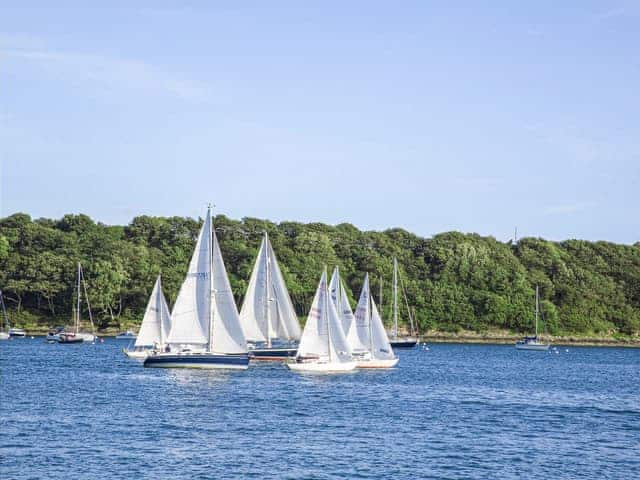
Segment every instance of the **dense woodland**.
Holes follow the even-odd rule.
[[[551,334],[628,335],[640,332],[640,243],[630,245],[574,240],[555,242],[526,237],[513,244],[474,234],[447,232],[426,239],[397,228],[381,232],[361,231],[349,224],[330,226],[318,223],[272,222],[250,218],[238,221],[217,215],[214,223],[236,298],[240,305],[264,230],[268,232],[299,316],[306,315],[323,267],[339,265],[344,278],[354,297],[358,295],[365,271],[370,273],[374,295],[377,300],[382,278],[383,318],[390,319],[392,257],[397,256],[409,303],[414,309],[420,330],[457,331],[461,329],[480,331],[496,328],[520,332],[532,330],[535,284],[539,284],[545,331]],[[31,219],[29,215],[18,213],[0,220],[0,283],[12,323],[28,327],[69,324],[71,318],[77,261],[82,261],[95,320],[99,328],[126,328],[139,324],[156,276],[161,273],[166,297],[172,305],[184,276],[201,222],[190,218],[138,216],[128,226],[112,226],[96,223],[86,215],[66,215],[61,219]]]

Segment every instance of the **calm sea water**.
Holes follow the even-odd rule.
[[[334,376],[303,376],[291,373],[281,364],[257,365],[244,372],[147,369],[120,354],[124,342],[109,340],[97,345],[49,345],[40,338],[0,342],[1,398],[0,479],[147,478],[312,478],[627,478],[640,476],[640,350],[607,348],[559,348],[559,353],[519,352],[509,346],[436,345],[400,352],[400,367],[390,371],[364,371]]]

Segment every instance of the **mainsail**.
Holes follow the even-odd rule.
[[[240,323],[239,316],[221,253],[215,232],[212,233],[213,244],[212,257],[213,271],[212,290],[213,306],[212,319],[213,331],[211,331],[209,349],[211,351],[229,353],[246,353],[247,349],[244,335]]]
[[[199,234],[195,248],[186,277],[181,287],[172,311],[172,326],[167,340],[168,344],[199,346],[203,349],[208,342],[208,329],[210,310],[211,287],[210,283],[211,267],[211,217],[209,211]]]
[[[171,328],[171,315],[165,298],[162,291],[160,275],[158,276],[148,302],[144,317],[135,343],[135,347],[150,347],[164,344],[166,338]]]
[[[350,305],[348,297],[342,281],[340,277],[339,268],[336,266],[333,272],[329,287],[331,299],[335,306],[341,320],[342,329],[345,334],[348,332],[354,320],[354,315]]]
[[[300,338],[300,326],[274,252],[269,241],[267,233],[265,233],[251,276],[240,314],[240,320],[246,339],[252,341],[264,341],[268,343],[275,338],[291,340],[296,340]]]
[[[197,241],[195,250],[185,279],[182,285],[172,312],[172,324],[167,343],[174,345],[190,346],[220,353],[246,353],[246,344],[240,324],[237,310],[216,236],[212,229],[211,211],[209,209]]]
[[[368,274],[366,274],[361,292],[355,313],[355,318],[350,327],[347,333],[347,339],[353,350],[360,350],[371,351],[371,304],[369,280]]]
[[[325,269],[318,285],[298,348],[298,357],[316,356],[323,357],[329,357],[330,361],[343,362],[351,360],[351,352],[342,328],[341,321],[333,303],[329,297],[327,281],[327,274]]]

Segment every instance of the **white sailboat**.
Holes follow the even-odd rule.
[[[151,353],[144,361],[144,367],[221,369],[247,369],[249,361],[246,343],[217,239],[212,227],[211,207],[209,207],[204,223],[199,235],[186,277],[182,285],[171,314],[171,328],[165,344],[168,351]]]
[[[366,274],[355,315],[355,319],[352,323],[347,334],[347,339],[352,349],[352,353],[358,368],[390,368],[395,366],[399,360],[395,355],[390,344],[379,313],[371,295],[368,274]]]
[[[161,277],[158,276],[148,302],[144,316],[134,346],[132,350],[122,350],[128,358],[145,359],[152,350],[156,349],[162,351],[171,327],[171,314],[162,290],[161,281]]]
[[[390,341],[390,345],[395,348],[414,348],[418,341],[418,339],[415,333],[413,318],[405,297],[405,303],[407,303],[407,315],[409,319],[410,327],[409,336],[399,336],[398,317],[398,286],[399,278],[397,258],[394,258],[393,263],[393,314],[393,320],[394,324]]]
[[[289,343],[299,341],[301,334],[300,325],[267,233],[265,232],[261,246],[257,256],[240,313],[240,321],[246,340],[251,343],[249,354],[252,359],[259,360],[284,360],[295,356],[298,347]],[[277,342],[288,342],[289,345],[277,345]]]
[[[91,310],[87,292],[86,283],[82,267],[79,261],[77,267],[77,284],[76,307],[74,311],[74,328],[72,332],[62,332],[58,334],[58,343],[65,344],[88,342],[94,342],[96,339],[94,323],[93,323]],[[84,291],[84,295],[87,305],[88,312],[92,333],[84,332],[81,331],[81,317],[82,291]]]
[[[339,268],[337,265],[334,269],[329,286],[330,297],[335,306],[340,318],[343,331],[346,335],[350,328],[354,320],[354,315],[350,305],[346,290],[340,276]]]
[[[334,304],[330,299],[327,281],[327,273],[326,268],[322,275],[303,331],[295,361],[286,364],[291,371],[302,372],[333,373],[350,371],[356,368],[356,363],[352,358],[349,345],[344,334],[339,316]]]
[[[8,319],[4,302],[4,298],[1,289],[0,291],[0,305],[2,309],[2,323],[0,323],[0,340],[7,340],[10,338],[9,331],[11,328]],[[6,325],[7,331],[3,330]]]
[[[538,285],[536,285],[535,296],[535,336],[526,336],[515,344],[516,349],[520,350],[543,351],[547,351],[551,345],[543,342],[541,338],[538,337],[538,327],[539,305],[539,290]]]

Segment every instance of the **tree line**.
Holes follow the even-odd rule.
[[[479,331],[495,328],[524,332],[532,330],[535,285],[539,285],[545,330],[552,334],[637,334],[640,330],[640,242],[632,245],[572,240],[557,242],[525,237],[514,244],[479,235],[447,232],[426,239],[401,229],[390,229],[382,232],[362,231],[349,224],[331,226],[319,223],[273,222],[252,218],[234,220],[218,214],[213,220],[236,300],[241,303],[264,231],[268,232],[298,315],[304,316],[309,308],[322,268],[338,265],[354,302],[366,271],[370,274],[374,298],[382,297],[382,313],[386,321],[391,318],[391,281],[393,258],[397,256],[407,299],[412,308],[420,331],[433,330],[453,332],[461,329]],[[77,261],[83,265],[94,316],[99,328],[132,326],[140,322],[156,276],[161,273],[166,297],[172,305],[185,275],[202,219],[137,216],[126,226],[111,226],[97,223],[85,215],[66,215],[59,219],[32,219],[28,214],[18,213],[0,219],[0,285],[13,322],[27,326],[69,324],[72,310]]]

